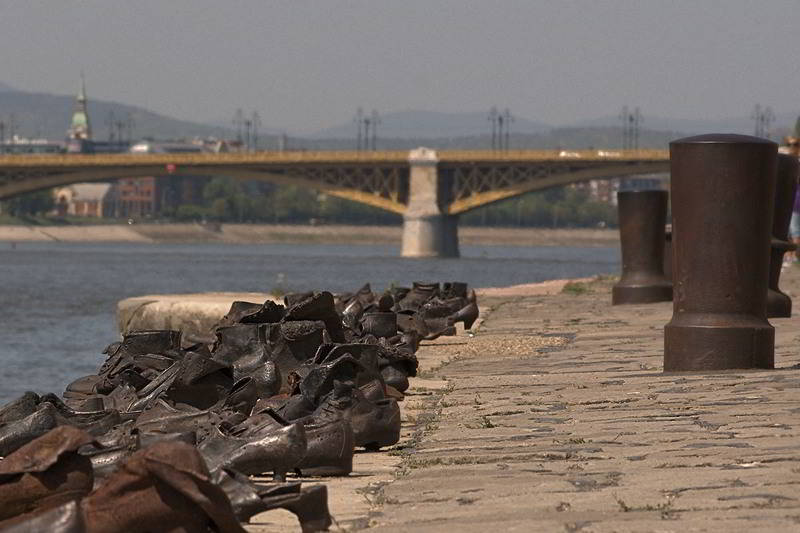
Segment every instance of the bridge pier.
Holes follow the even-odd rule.
[[[410,165],[408,203],[404,216],[401,257],[459,257],[458,230],[458,215],[450,215],[442,210],[445,188],[437,172],[438,157],[434,150],[419,148],[410,152],[409,159]]]

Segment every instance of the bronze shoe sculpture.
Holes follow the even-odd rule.
[[[273,509],[282,508],[288,510],[297,516],[303,533],[312,533],[320,531],[327,531],[332,523],[327,504],[327,491],[325,485],[316,485],[309,487],[302,487],[300,483],[275,483],[267,485],[253,483],[245,476],[235,471],[222,469],[212,471],[212,481],[224,490],[230,501],[236,517],[243,522],[247,522],[253,515]]]
[[[79,454],[78,449],[83,446],[94,442],[93,438],[85,432],[70,426],[62,426],[52,430],[21,447],[0,462],[0,521],[41,508],[56,506],[74,499],[78,499],[86,495],[92,490],[93,480],[93,471],[90,459]]]
[[[274,424],[264,424],[260,430],[253,430],[239,436],[225,434],[219,431],[204,440],[198,447],[210,469],[224,468],[233,469],[246,474],[257,475],[272,472],[276,480],[284,480],[287,472],[296,468],[306,453],[307,446],[306,433],[302,424],[290,424],[281,427]]]
[[[124,531],[130,533],[142,533],[176,531],[206,531],[210,529],[223,533],[244,533],[243,529],[236,518],[227,497],[221,488],[212,483],[209,472],[201,456],[193,446],[180,442],[160,442],[135,453],[103,484],[81,501],[88,533],[112,533]]]
[[[82,509],[78,500],[72,500],[59,506],[40,509],[0,522],[0,532],[5,533],[37,533],[45,531],[49,533],[88,533]]]
[[[20,420],[8,423],[0,427],[0,456],[6,457],[24,445],[45,434],[58,425],[58,412],[52,404],[48,403],[44,403],[39,406],[37,411],[25,417]]]

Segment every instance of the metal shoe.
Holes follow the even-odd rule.
[[[77,452],[80,447],[94,442],[92,437],[86,433],[70,426],[61,426],[26,444],[0,462],[0,521],[41,508],[60,505],[65,502],[83,497],[92,490],[93,476],[91,461]]]
[[[243,324],[262,323],[270,323],[279,322],[283,317],[285,313],[285,307],[270,300],[268,300],[262,304],[238,301],[233,302],[230,309],[220,322],[219,326],[227,326],[239,323]]]
[[[302,424],[291,424],[281,427],[267,425],[260,431],[250,433],[241,437],[223,434],[219,431],[199,444],[198,449],[211,470],[221,468],[232,469],[250,475],[260,475],[271,471],[277,480],[284,480],[286,473],[296,468],[307,451],[306,433]]]
[[[397,334],[398,324],[397,315],[393,312],[373,312],[364,314],[361,320],[362,333],[367,334],[371,334],[377,337],[392,337]]]
[[[39,395],[31,391],[27,391],[23,395],[0,408],[0,426],[11,423],[26,417],[35,412],[38,408],[40,401]]]
[[[38,410],[22,419],[17,421],[0,426],[0,456],[6,457],[26,444],[43,435],[58,425],[58,412],[52,404],[48,403],[44,403],[39,406]]]
[[[105,377],[112,377],[118,369],[129,361],[133,356],[147,354],[163,354],[170,351],[179,351],[181,346],[181,331],[169,330],[147,330],[131,332],[123,336],[123,342],[115,343],[106,348],[108,358],[98,371],[98,375]]]
[[[467,304],[451,317],[450,323],[454,324],[458,322],[463,322],[465,330],[469,330],[472,326],[479,316],[479,309],[476,303],[472,302]]]
[[[332,522],[327,505],[327,491],[325,485],[316,485],[304,488],[300,483],[277,483],[265,485],[252,483],[246,476],[231,470],[219,469],[212,472],[212,482],[224,490],[238,519],[243,522],[248,522],[251,517],[259,513],[273,509],[282,508],[291,511],[298,517],[303,533],[313,533],[319,531],[327,531]]]
[[[326,330],[332,341],[341,343],[345,341],[342,319],[336,311],[335,303],[333,296],[330,292],[324,291],[298,301],[288,308],[284,318],[284,322],[299,320],[320,320],[324,322]]]
[[[229,501],[223,490],[211,482],[210,475],[202,457],[194,447],[180,442],[161,442],[132,454],[108,480],[80,502],[90,531],[97,532],[203,531],[212,530],[222,532],[240,533],[244,532],[234,514]]]
[[[58,506],[40,509],[0,522],[0,530],[4,533],[35,533],[47,531],[49,533],[87,533],[86,526],[82,510],[77,500],[73,500]]]
[[[345,476],[351,473],[353,468],[354,440],[352,427],[349,422],[338,413],[334,411],[322,416],[323,413],[319,413],[314,417],[307,419],[304,423],[307,441],[307,453],[296,468],[304,475],[311,476]]]

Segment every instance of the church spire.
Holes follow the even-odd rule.
[[[77,99],[78,102],[86,102],[85,78],[85,77],[83,72],[82,70],[80,75],[81,79],[81,86]]]
[[[81,72],[81,84],[79,92],[77,96],[75,110],[73,114],[71,124],[68,130],[68,138],[72,139],[91,140],[92,136],[91,127],[89,118],[86,94],[85,85],[85,80],[83,72]]]

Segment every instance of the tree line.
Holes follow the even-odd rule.
[[[267,183],[242,182],[226,178],[214,178],[203,189],[203,203],[182,205],[167,215],[176,220],[185,221],[208,220],[222,222],[363,224],[394,225],[402,223],[402,216],[374,207],[340,198],[299,186],[278,186]],[[462,215],[460,220],[462,224],[479,226],[560,227],[595,227],[616,226],[617,219],[616,208],[606,202],[593,201],[587,191],[572,187],[559,187],[530,193],[479,208]]]
[[[156,218],[160,221],[241,223],[262,223],[396,225],[402,223],[402,216],[367,205],[339,198],[300,186],[277,185],[260,182],[243,182],[223,177],[214,177],[204,186],[201,201],[163,209]],[[476,226],[558,227],[616,227],[616,208],[608,203],[592,200],[588,192],[578,188],[566,186],[533,192],[482,207],[461,215],[460,224]],[[23,222],[36,216],[39,223],[46,222],[54,206],[52,191],[39,191],[10,199],[1,203],[2,212],[16,218],[15,222]],[[52,222],[70,222],[70,218],[62,219],[52,218]]]

